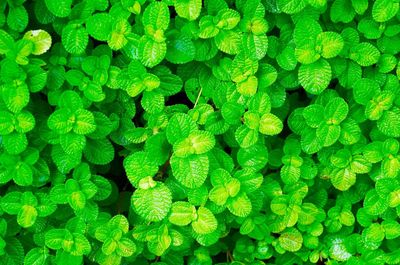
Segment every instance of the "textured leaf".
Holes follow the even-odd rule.
[[[217,228],[218,223],[215,217],[211,211],[207,208],[203,207],[200,207],[197,211],[197,219],[192,222],[192,226],[194,231],[199,234],[208,234],[214,232]]]
[[[278,134],[282,131],[283,127],[283,124],[281,120],[276,116],[270,113],[266,113],[268,114],[264,114],[260,119],[260,123],[259,132],[266,135],[274,135]]]
[[[199,155],[193,155],[183,158],[173,155],[170,160],[172,171],[175,178],[183,185],[189,188],[197,188],[201,186],[204,182],[206,180],[209,168],[209,160],[207,154],[203,154]]]
[[[139,181],[143,178],[148,176],[152,176],[156,174],[158,170],[157,166],[151,158],[150,154],[143,152],[136,152],[128,156],[124,161],[124,167],[129,180],[134,186],[138,186]]]
[[[17,221],[19,225],[25,228],[31,227],[35,222],[38,214],[37,210],[33,207],[29,205],[23,205],[17,217]]]
[[[78,134],[83,134],[83,135],[92,133],[96,130],[96,126],[93,114],[90,111],[82,109],[78,109],[74,114],[76,120],[73,126],[73,131]]]
[[[111,142],[107,139],[95,140],[91,139],[87,139],[85,148],[83,153],[84,153],[85,158],[90,162],[96,165],[105,165],[111,162],[114,158],[115,153],[114,148]]]
[[[66,26],[65,26],[62,32],[61,39],[63,45],[67,52],[68,52],[75,55],[82,54],[85,50],[87,46],[89,41],[89,37],[87,32],[85,28],[78,24],[70,24]]]
[[[190,204],[191,203],[185,202],[176,202],[172,204],[171,213],[169,217],[169,221],[173,224],[180,226],[185,226],[192,222],[195,218],[197,216],[195,207]]]
[[[14,46],[14,41],[12,37],[5,31],[4,30],[0,30],[0,54],[5,54],[12,49],[13,44]]]
[[[142,21],[144,25],[149,25],[155,28],[156,29],[165,30],[168,28],[170,17],[170,15],[168,7],[164,2],[153,2],[147,6],[143,14],[143,16]]]
[[[339,124],[346,118],[349,111],[349,108],[347,103],[342,98],[339,97],[331,99],[325,107],[324,113],[325,119],[326,119],[328,124],[338,125]]]
[[[151,37],[143,36],[140,41],[139,43],[138,52],[139,57],[143,65],[150,68],[155,66],[161,62],[164,58],[166,54],[167,50],[167,46],[165,42],[157,42],[150,38]]]
[[[302,246],[303,242],[303,238],[300,232],[295,228],[288,228],[285,232],[281,234],[278,240],[281,247],[286,250],[291,252],[295,252],[299,250]]]
[[[22,83],[14,87],[12,86],[5,86],[3,87],[1,95],[4,102],[8,110],[15,113],[19,112],[25,107],[26,107],[29,102],[30,98],[29,90],[26,84]]]
[[[253,129],[250,129],[248,126],[244,125],[240,125],[235,132],[235,138],[236,140],[242,148],[246,148],[250,147],[256,143],[258,139],[258,134],[257,130]]]
[[[340,53],[344,46],[344,41],[340,34],[339,34],[335,32],[322,32],[317,36],[316,43],[316,49],[321,52],[322,57],[327,58],[332,58],[336,56]]]
[[[380,88],[378,83],[375,80],[366,78],[361,78],[353,84],[353,95],[356,102],[363,105],[366,105],[368,101],[372,99],[374,96],[380,92]]]
[[[240,193],[239,195],[234,197],[230,199],[227,206],[230,212],[235,215],[241,217],[245,217],[249,215],[251,213],[252,209],[252,204],[246,193]]]
[[[27,32],[26,32],[23,38],[29,40],[33,42],[34,46],[32,53],[32,54],[36,55],[40,55],[44,53],[48,50],[49,50],[51,45],[52,41],[50,34],[43,30],[32,30]]]
[[[86,144],[86,140],[85,136],[76,134],[74,133],[66,133],[68,134],[64,134],[60,135],[60,144],[66,154],[73,155],[78,152],[82,152]]]
[[[183,140],[183,139],[188,137],[190,133],[196,130],[197,130],[197,128],[196,124],[189,115],[181,113],[178,113],[171,117],[166,128],[166,134],[168,142],[172,144],[179,140]]]
[[[349,57],[351,59],[358,63],[360,65],[366,67],[366,66],[370,66],[378,62],[380,56],[380,52],[379,51],[375,46],[370,43],[366,42],[363,42],[351,47]]]
[[[312,94],[319,94],[327,88],[330,82],[332,75],[331,67],[327,61],[323,59],[319,59],[319,60],[311,64],[305,65],[301,65],[299,69],[298,75],[299,81],[306,91]]]
[[[29,19],[27,11],[23,5],[18,5],[20,6],[11,6],[8,13],[7,20],[7,25],[13,30],[20,32],[24,31],[28,24]]]
[[[63,0],[59,1],[53,0],[45,0],[46,5],[49,11],[53,14],[58,17],[68,17],[71,12],[71,6],[73,1],[71,0]]]
[[[375,1],[372,7],[372,16],[375,21],[380,22],[385,22],[389,20],[394,17],[397,13],[399,9],[399,3],[395,1],[385,0],[379,0]]]
[[[300,12],[306,5],[306,1],[302,0],[277,0],[277,5],[279,9],[288,14],[294,14]]]
[[[96,13],[88,18],[86,21],[86,27],[87,33],[93,37],[95,39],[101,41],[107,41],[111,36],[112,26],[113,20],[112,16],[107,13]]]
[[[199,16],[201,11],[202,5],[202,1],[200,0],[186,0],[182,1],[178,0],[175,0],[174,3],[175,9],[178,15],[181,17],[188,19],[189,21],[194,20],[196,20]]]
[[[135,211],[138,214],[143,218],[148,221],[156,222],[160,221],[166,217],[171,207],[172,203],[172,196],[171,192],[168,187],[163,184],[159,182],[155,187],[147,189],[137,189],[132,196],[132,204]]]

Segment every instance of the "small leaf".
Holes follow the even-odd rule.
[[[201,186],[204,182],[206,180],[209,168],[209,160],[207,154],[202,154],[200,155],[191,155],[187,157],[183,158],[173,155],[170,160],[172,171],[175,178],[183,185],[189,188],[197,188]]]
[[[188,19],[189,21],[196,20],[199,16],[201,11],[202,5],[202,1],[200,0],[186,0],[182,1],[178,0],[175,0],[174,3],[175,9],[178,15],[179,16]]]
[[[156,186],[152,188],[146,189],[137,189],[134,193],[131,198],[133,209],[143,218],[148,221],[157,222],[163,220],[167,215],[171,207],[172,203],[172,195],[170,190],[164,183],[158,182]]]
[[[36,55],[40,55],[44,53],[50,49],[52,42],[52,40],[50,34],[43,30],[32,30],[27,32],[26,32],[23,38],[32,41],[34,45],[33,48],[32,54]]]
[[[328,62],[324,59],[320,59],[312,64],[305,65],[301,65],[299,69],[298,75],[299,81],[306,91],[312,94],[319,94],[327,88],[329,84],[332,77],[332,71],[330,66]]]
[[[197,219],[192,222],[192,226],[194,231],[199,234],[208,234],[214,232],[217,228],[218,223],[213,213],[208,209],[204,207],[200,207],[197,211]]]
[[[187,202],[174,202],[172,205],[171,209],[171,213],[169,217],[169,221],[173,224],[180,226],[185,226],[191,223],[197,215],[196,210],[194,206]]]
[[[283,124],[282,122],[278,117],[273,114],[269,113],[263,115],[260,119],[260,123],[259,132],[266,135],[275,135],[279,134],[282,130],[283,128]]]
[[[288,228],[285,232],[280,235],[279,239],[279,243],[281,247],[285,250],[292,252],[297,252],[302,246],[303,242],[303,238],[300,232],[295,228]]]

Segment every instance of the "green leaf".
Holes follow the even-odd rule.
[[[78,109],[74,114],[75,118],[75,122],[73,126],[73,131],[78,134],[84,135],[92,133],[95,131],[96,127],[94,116],[90,111],[82,109]]]
[[[38,248],[32,248],[26,255],[24,259],[24,264],[29,265],[35,265],[46,264],[47,261],[46,261],[49,256],[48,250],[46,249],[41,248],[37,247]]]
[[[343,191],[347,190],[356,183],[356,174],[351,171],[350,169],[346,168],[343,169],[336,169],[332,171],[331,176],[331,181],[334,187],[339,190]]]
[[[3,146],[6,151],[10,154],[14,155],[19,154],[24,151],[27,147],[28,145],[28,141],[26,135],[22,133],[13,132],[11,133],[3,136]]]
[[[244,148],[248,148],[255,144],[258,140],[258,131],[254,129],[250,129],[249,127],[245,125],[242,125],[238,127],[235,132],[235,138],[238,143],[239,143],[240,147]]]
[[[152,68],[153,67],[159,64],[164,58],[166,54],[167,50],[167,46],[165,42],[157,42],[151,38],[147,36],[143,36],[140,40],[138,50],[138,54],[141,62],[144,66]]]
[[[113,20],[112,16],[110,14],[106,13],[96,13],[88,18],[86,21],[86,27],[87,33],[93,37],[95,39],[101,41],[106,41],[110,39],[112,30]]]
[[[34,45],[33,48],[32,54],[36,55],[40,55],[44,53],[50,49],[52,42],[52,40],[50,34],[43,30],[32,30],[25,33],[23,38],[32,41]]]
[[[1,93],[2,98],[8,110],[15,113],[19,112],[28,105],[30,98],[30,93],[28,88],[26,84],[24,83],[16,82],[16,84],[12,86],[13,85],[9,85],[3,86]]]
[[[332,99],[331,99],[325,107],[324,112],[325,119],[326,119],[328,124],[338,125],[347,117],[349,110],[348,104],[346,102],[343,98],[337,97]]]
[[[47,231],[45,235],[45,243],[48,248],[57,250],[62,248],[64,240],[68,240],[69,239],[71,240],[72,235],[71,234],[68,230],[64,229],[52,229],[48,231]]]
[[[240,217],[244,217],[249,216],[252,210],[252,204],[246,193],[243,192],[239,194],[239,195],[229,199],[227,206],[230,212],[235,215]]]
[[[283,12],[287,14],[294,14],[299,12],[303,9],[305,8],[306,4],[307,4],[305,0],[277,0],[276,3],[278,8]]]
[[[151,157],[149,153],[143,152],[135,152],[126,158],[123,163],[126,173],[130,182],[136,187],[138,186],[140,180],[148,176],[153,176],[158,172],[158,167],[154,161]]]
[[[200,29],[199,30],[199,37],[203,39],[207,39],[215,37],[220,31],[219,30],[216,26],[213,21],[213,17],[211,16],[205,16],[201,18],[199,24]]]
[[[5,196],[1,198],[0,203],[1,208],[2,206],[3,211],[9,214],[14,215],[18,214],[23,206],[21,202],[22,193],[13,191],[15,192],[8,192]]]
[[[360,65],[366,67],[366,66],[370,66],[377,63],[379,59],[380,55],[379,51],[375,46],[370,43],[366,42],[363,42],[351,47],[349,55],[349,58],[353,60],[359,64]]]
[[[391,220],[384,220],[381,224],[382,227],[385,233],[385,234],[386,239],[390,239],[388,240],[394,239],[400,236],[400,225],[397,221]]]
[[[173,115],[169,121],[167,126],[166,129],[166,136],[169,143],[173,144],[177,142],[178,140],[182,140],[188,137],[190,133],[191,133],[196,130],[197,130],[197,128],[196,124],[189,115],[181,113],[178,113]]]
[[[371,215],[378,215],[383,213],[388,207],[388,203],[386,197],[385,199],[381,198],[380,197],[375,189],[370,189],[366,194],[364,199],[363,204],[364,207],[366,212]]]
[[[199,234],[209,234],[213,232],[217,229],[218,222],[213,213],[207,208],[203,207],[199,207],[197,211],[197,219],[192,222],[192,226],[194,231]]]
[[[79,152],[82,152],[86,144],[86,139],[83,135],[79,135],[74,133],[66,133],[68,134],[64,134],[60,135],[60,144],[66,154],[72,155]]]
[[[14,116],[10,113],[6,111],[0,111],[0,135],[5,135],[9,134],[14,131]]]
[[[35,207],[28,205],[24,205],[19,212],[17,217],[17,221],[20,226],[24,228],[27,228],[32,226],[36,221],[38,214],[37,209],[36,211]]]
[[[58,101],[58,106],[61,108],[66,108],[72,110],[70,111],[75,111],[83,108],[83,104],[81,99],[79,95],[74,91],[70,90],[67,90],[62,93]],[[67,72],[67,76],[71,77],[72,73],[76,78],[76,71],[72,71],[69,75]]]
[[[28,24],[29,19],[27,11],[23,5],[20,5],[16,6],[10,6],[7,18],[7,24],[10,28],[11,29],[20,32],[24,31]]]
[[[353,95],[356,102],[365,106],[368,102],[370,100],[381,91],[378,83],[375,80],[366,78],[361,78],[356,81],[353,85]]]
[[[180,226],[185,226],[191,223],[197,217],[196,210],[194,206],[187,202],[175,202],[173,203],[171,208],[171,212],[169,216],[169,221],[173,224]]]
[[[25,133],[29,132],[34,129],[35,125],[35,121],[34,117],[30,112],[26,111],[23,111],[15,115],[15,130],[20,133]]]
[[[105,165],[111,162],[114,158],[115,153],[114,148],[111,142],[107,138],[105,139],[95,140],[91,139],[87,139],[86,144],[84,151],[84,155],[87,160],[92,163],[96,165]]]
[[[332,71],[330,66],[328,62],[324,59],[320,59],[312,64],[305,65],[301,65],[299,69],[298,74],[299,82],[308,93],[315,94],[319,94],[327,88],[329,84],[332,77]]]
[[[137,250],[136,244],[131,240],[127,238],[122,238],[118,243],[118,247],[116,250],[116,254],[122,257],[129,257],[133,255]]]
[[[12,37],[5,31],[4,30],[0,30],[0,54],[5,54],[7,53],[12,49],[14,45],[14,41]]]
[[[384,112],[383,116],[382,117],[377,123],[378,129],[385,135],[391,137],[400,137],[400,109],[396,108],[392,108],[392,110]]]
[[[229,196],[229,194],[227,190],[224,186],[216,186],[210,190],[209,197],[210,201],[211,201],[220,206],[221,206],[225,205],[227,200]]]
[[[281,234],[278,240],[279,241],[279,245],[285,250],[291,252],[295,252],[299,250],[302,246],[303,242],[303,238],[300,232],[295,228],[288,228],[285,232]]]
[[[199,154],[197,155],[203,154],[211,150],[215,145],[215,138],[210,132],[204,131],[194,131],[185,139],[174,144],[174,154],[179,157],[186,157],[192,154]]]
[[[316,39],[319,34],[322,33],[322,29],[320,25],[316,20],[311,18],[305,17],[305,18],[297,21],[293,34],[294,41],[297,47],[300,47],[306,45],[306,44],[311,42],[311,43],[315,42]]]
[[[71,12],[71,6],[73,1],[71,0],[62,0],[58,1],[54,0],[46,0],[44,1],[49,11],[53,14],[58,17],[68,17]]]
[[[375,21],[380,22],[385,22],[396,16],[397,13],[399,9],[399,3],[395,1],[387,0],[378,0],[373,3],[372,10],[372,16]]]
[[[368,8],[368,0],[351,0],[352,5],[356,13],[360,15],[363,15]]]
[[[380,224],[376,223],[373,223],[367,228],[363,230],[362,236],[364,240],[364,242],[373,243],[379,243],[383,240],[385,236],[385,232],[383,228]]]
[[[239,33],[232,31],[220,31],[220,33],[214,38],[216,46],[217,46],[219,50],[223,52],[231,55],[238,54],[240,50],[241,40],[241,36]]]
[[[199,17],[201,11],[202,5],[202,1],[200,0],[185,0],[183,1],[177,0],[174,1],[174,6],[176,11],[178,15],[179,16],[186,19],[190,21],[195,20]]]
[[[155,29],[158,29],[164,31],[168,28],[170,19],[170,15],[168,7],[164,2],[153,2],[147,6],[143,14],[143,18],[142,19],[143,25],[147,26],[151,26]]]
[[[76,55],[82,54],[85,50],[87,46],[89,41],[89,37],[88,34],[83,26],[79,24],[67,24],[63,29],[61,36],[61,40],[63,45],[67,52]]]
[[[259,132],[266,135],[275,135],[279,134],[282,130],[283,128],[283,124],[281,120],[276,116],[274,114],[268,113],[261,116],[260,121]]]
[[[170,161],[173,175],[180,183],[186,187],[191,188],[197,188],[201,186],[204,182],[206,180],[209,168],[209,160],[207,154],[202,154],[198,155],[191,155],[187,157],[182,158],[172,154]]]
[[[312,128],[318,128],[323,121],[324,119],[324,109],[322,105],[318,104],[311,104],[304,108],[302,112],[304,118],[308,126],[310,126]]]
[[[59,171],[63,173],[67,173],[68,172],[75,167],[81,162],[81,158],[82,158],[80,154],[78,155],[76,154],[72,156],[65,153],[61,147],[60,145],[54,145],[51,152],[51,156]]]
[[[167,215],[170,210],[172,203],[172,195],[170,189],[164,184],[160,182],[157,182],[156,186],[151,188],[145,189],[140,188],[135,191],[132,196],[131,200],[133,208],[137,214],[138,214],[147,221],[157,222],[163,220]]]
[[[325,58],[332,58],[337,56],[342,50],[344,46],[344,41],[341,35],[335,32],[323,32],[319,34],[318,35],[316,39],[316,50]]]
[[[352,6],[352,1],[344,0],[335,0],[332,5],[330,11],[330,17],[332,21],[332,22],[337,23],[339,22],[348,23],[352,21],[355,15],[355,12]]]
[[[176,33],[172,34],[168,34],[167,50],[165,58],[172,63],[177,64],[184,64],[194,60],[196,53],[196,49],[192,41],[189,36],[182,34]],[[194,1],[190,0],[188,1]],[[200,3],[201,5],[201,0]]]

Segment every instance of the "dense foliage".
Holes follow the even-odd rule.
[[[260,264],[357,264],[379,265],[400,263],[400,143],[400,67],[398,61],[400,49],[400,23],[399,0],[109,0],[0,0],[0,265],[154,264],[163,265]]]

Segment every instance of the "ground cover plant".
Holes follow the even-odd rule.
[[[400,93],[399,79],[400,25],[399,0],[129,0],[0,0],[0,265],[154,264],[161,265],[260,264],[400,264],[400,153]]]

